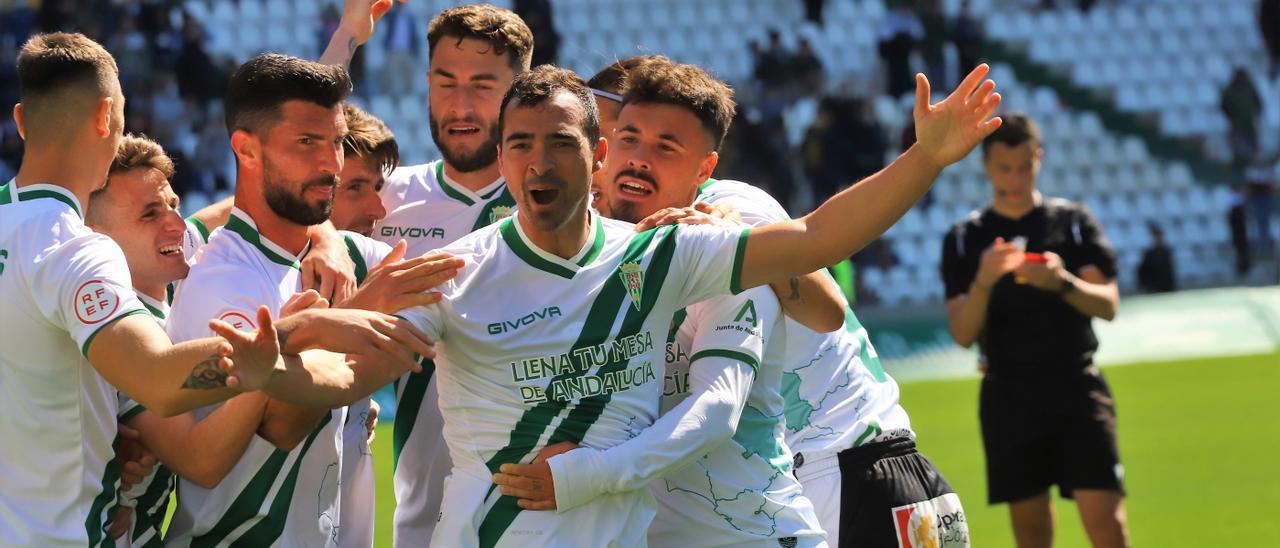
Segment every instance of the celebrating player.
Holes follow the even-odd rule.
[[[277,310],[301,287],[300,256],[305,255],[311,236],[308,228],[327,221],[343,162],[342,144],[346,131],[341,103],[351,88],[344,69],[273,54],[257,56],[240,67],[232,78],[227,101],[227,125],[238,166],[235,207],[226,226],[214,233],[197,258],[176,296],[167,330],[177,339],[200,336],[206,318],[220,318],[252,329],[254,319],[245,310],[257,302]],[[349,376],[287,395],[274,394],[264,412],[263,435],[252,440],[244,456],[215,489],[181,483],[178,508],[169,534],[178,544],[213,542],[320,545],[331,539],[341,545],[368,545],[372,537],[373,488],[365,423],[368,406],[367,395],[404,371],[388,364],[416,365],[412,352],[422,349],[400,345],[422,337],[403,324],[408,331],[351,353],[373,357],[362,367],[351,367]],[[402,279],[386,276],[384,285],[366,284],[343,306],[395,312],[397,306],[434,301],[435,295],[421,292],[448,276],[455,261],[428,257],[401,267],[417,286],[400,286]],[[351,233],[344,235],[358,275],[391,254],[390,247]]]
[[[591,174],[600,168],[608,145],[600,139],[595,103],[583,80],[563,69],[540,67],[517,77],[503,101],[499,165],[520,207],[514,217],[481,230],[444,249],[466,260],[466,267],[441,289],[447,298],[438,306],[407,309],[404,315],[442,340],[439,372],[445,437],[455,460],[434,541],[447,545],[492,545],[505,539],[555,544],[594,544],[605,538],[624,546],[642,542],[655,507],[647,490],[608,493],[574,509],[567,504],[556,513],[525,513],[514,498],[494,492],[490,476],[506,465],[531,459],[545,444],[568,440],[585,447],[548,459],[556,477],[593,478],[604,465],[598,451],[618,445],[653,423],[660,391],[654,368],[662,357],[659,345],[676,311],[693,302],[809,272],[840,260],[878,236],[922,195],[943,167],[961,158],[1000,124],[998,119],[987,120],[1000,101],[982,67],[974,71],[957,91],[936,106],[928,104],[928,82],[919,77],[916,114],[921,140],[887,169],[842,192],[807,217],[738,232],[709,227],[666,227],[636,234],[632,225],[598,218],[586,205]],[[656,222],[678,218],[681,212],[667,211]]]

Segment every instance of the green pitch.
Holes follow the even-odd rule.
[[[1136,546],[1271,546],[1280,544],[1280,530],[1272,517],[1280,503],[1280,479],[1274,469],[1280,458],[1280,353],[1272,355],[1133,365],[1105,369],[1118,403],[1120,445],[1130,496],[1127,502],[1132,544]],[[1006,508],[986,506],[984,467],[977,418],[978,380],[968,380],[913,383],[902,387],[902,401],[919,436],[920,448],[943,472],[964,501],[975,546],[987,548],[1013,547]],[[382,424],[374,447],[378,478],[377,546],[390,546],[393,503],[391,470],[391,427]],[[1089,546],[1072,502],[1057,499],[1057,547]]]

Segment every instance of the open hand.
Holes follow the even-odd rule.
[[[258,390],[265,386],[278,367],[281,345],[270,312],[266,306],[259,306],[257,317],[259,328],[256,332],[242,332],[224,321],[216,319],[210,321],[209,326],[215,333],[227,341],[218,347],[221,355],[220,365],[228,375],[226,382],[228,387],[237,387],[245,391]]]
[[[494,484],[498,485],[502,494],[516,497],[518,506],[527,510],[557,510],[553,476],[548,461],[551,457],[580,447],[576,443],[564,441],[543,448],[531,464],[503,464],[498,474],[493,475]]]
[[[301,262],[302,278],[302,286],[303,290],[312,289],[318,291],[320,297],[327,299],[331,302],[340,302],[349,298],[356,290],[355,266],[351,259],[347,248],[342,236],[331,230],[326,231],[316,230],[312,239],[312,247]]]
[[[724,227],[736,227],[737,225],[721,217],[717,217],[707,212],[712,210],[705,204],[700,204],[703,209],[695,207],[671,208],[664,208],[641,220],[635,227],[636,232],[643,232],[657,227],[675,224],[698,225],[716,225]]]
[[[916,74],[916,98],[913,114],[916,125],[917,144],[934,163],[940,169],[958,161],[964,157],[1001,125],[1002,121],[999,117],[990,118],[1000,104],[1001,98],[999,93],[993,93],[996,82],[982,79],[990,72],[987,64],[981,64],[972,71],[950,95],[937,104],[930,104],[930,84],[923,74]]]
[[[438,286],[453,278],[464,264],[463,260],[447,253],[436,251],[413,259],[403,260],[406,248],[405,240],[401,240],[377,267],[373,269],[352,297],[340,305],[344,308],[357,308],[391,314],[407,308],[439,302],[443,298],[441,293],[427,290]]]
[[[393,6],[393,0],[345,0],[340,25],[351,33],[357,41],[357,45],[364,44],[371,37],[377,23]],[[408,0],[399,0],[400,3],[404,3]]]
[[[377,363],[391,364],[400,371],[421,371],[415,354],[429,359],[435,357],[434,344],[431,338],[407,320],[376,312],[352,309],[309,309],[280,320],[280,331],[284,340],[283,351],[292,354],[311,349],[321,349]]]

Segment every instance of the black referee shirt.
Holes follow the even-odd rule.
[[[987,360],[987,374],[1023,378],[1050,378],[1078,371],[1091,363],[1098,344],[1089,318],[1066,303],[1061,296],[1015,282],[1015,276],[1011,273],[1001,278],[993,288],[987,312],[985,327],[977,341]],[[1041,204],[1019,219],[1006,218],[989,207],[954,226],[945,237],[942,252],[941,272],[947,299],[967,293],[977,273],[982,253],[1000,236],[1007,242],[1019,236],[1026,237],[1028,253],[1051,251],[1062,257],[1067,270],[1077,275],[1086,266],[1095,266],[1110,280],[1117,275],[1116,254],[1107,241],[1098,223],[1085,206],[1064,199],[1044,198]]]

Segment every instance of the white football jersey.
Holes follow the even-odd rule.
[[[376,227],[374,238],[393,246],[403,238],[407,244],[406,257],[416,257],[452,243],[470,233],[511,215],[516,205],[501,178],[476,193],[446,178],[443,170],[443,160],[431,163],[397,168],[387,179],[379,195],[388,214]],[[393,435],[394,489],[397,502],[394,519],[395,546],[422,547],[430,538],[439,515],[444,479],[452,468],[443,437],[434,362],[424,359],[422,372],[406,374],[394,384],[397,404]]]
[[[133,508],[131,524],[125,534],[115,540],[117,548],[159,548],[163,546],[161,539],[162,526],[165,519],[171,492],[176,488],[177,477],[163,464],[157,463],[150,475],[126,492],[120,494],[119,504]],[[154,299],[142,293],[135,294],[161,328],[165,327],[169,306],[167,302]],[[123,392],[117,392],[119,400],[118,423],[126,424],[146,408]]]
[[[683,401],[690,394],[689,366],[704,356],[731,356],[756,366],[756,374],[733,437],[691,464],[652,482],[651,488],[660,506],[649,533],[649,543],[655,546],[778,546],[782,540],[794,539],[792,546],[822,546],[825,537],[813,508],[792,472],[792,454],[785,444],[785,403],[781,391],[784,353],[782,330],[782,318],[776,297],[768,287],[759,287],[735,296],[722,296],[692,305],[677,313],[668,336],[662,410],[664,414]]]
[[[914,437],[907,414],[899,404],[898,385],[884,370],[867,334],[851,310],[847,310],[845,329],[829,333],[815,332],[789,318],[785,319],[785,365],[781,385],[786,404],[787,443],[793,451],[808,459],[832,455],[842,450],[872,442],[899,437]],[[745,223],[756,226],[789,219],[787,213],[767,192],[742,182],[710,179],[700,187],[697,201],[729,205],[741,214]]]
[[[120,470],[111,445],[117,433],[118,395],[85,358],[96,332],[123,316],[147,313],[135,296],[125,256],[115,242],[83,225],[81,205],[71,192],[56,185],[36,184],[18,188],[11,182],[0,187],[0,400],[5,404],[0,416],[0,434],[9,449],[0,452],[0,545],[53,547],[110,544],[103,530],[115,511]]]
[[[529,462],[546,444],[567,440],[592,448],[610,448],[633,437],[655,422],[662,385],[665,339],[673,314],[688,304],[739,289],[739,271],[747,233],[710,227],[665,227],[637,234],[631,225],[590,214],[590,236],[581,251],[569,260],[542,251],[525,236],[517,215],[473,234],[443,249],[466,260],[458,276],[440,288],[446,298],[439,304],[406,310],[402,314],[439,341],[437,359],[445,437],[453,463],[432,543],[440,546],[547,545],[604,545],[631,546],[643,544],[656,505],[647,488],[598,497],[589,504],[561,512],[522,512],[511,497],[501,496],[490,479],[502,463]]]
[[[280,450],[264,439],[255,435],[239,462],[215,489],[206,489],[180,479],[177,510],[165,540],[168,545],[335,546],[368,546],[372,541],[373,481],[371,464],[360,466],[358,461],[370,459],[363,419],[368,414],[368,399],[331,411],[304,441],[290,451]],[[190,272],[176,294],[167,328],[175,342],[208,335],[208,320],[216,317],[243,329],[255,329],[257,307],[266,304],[274,316],[290,297],[301,289],[300,259],[261,235],[251,217],[236,208],[225,226],[211,233],[208,244],[199,249]],[[344,233],[359,278],[391,251],[387,246],[353,233]],[[204,418],[217,407],[213,405],[196,411],[197,417]]]

